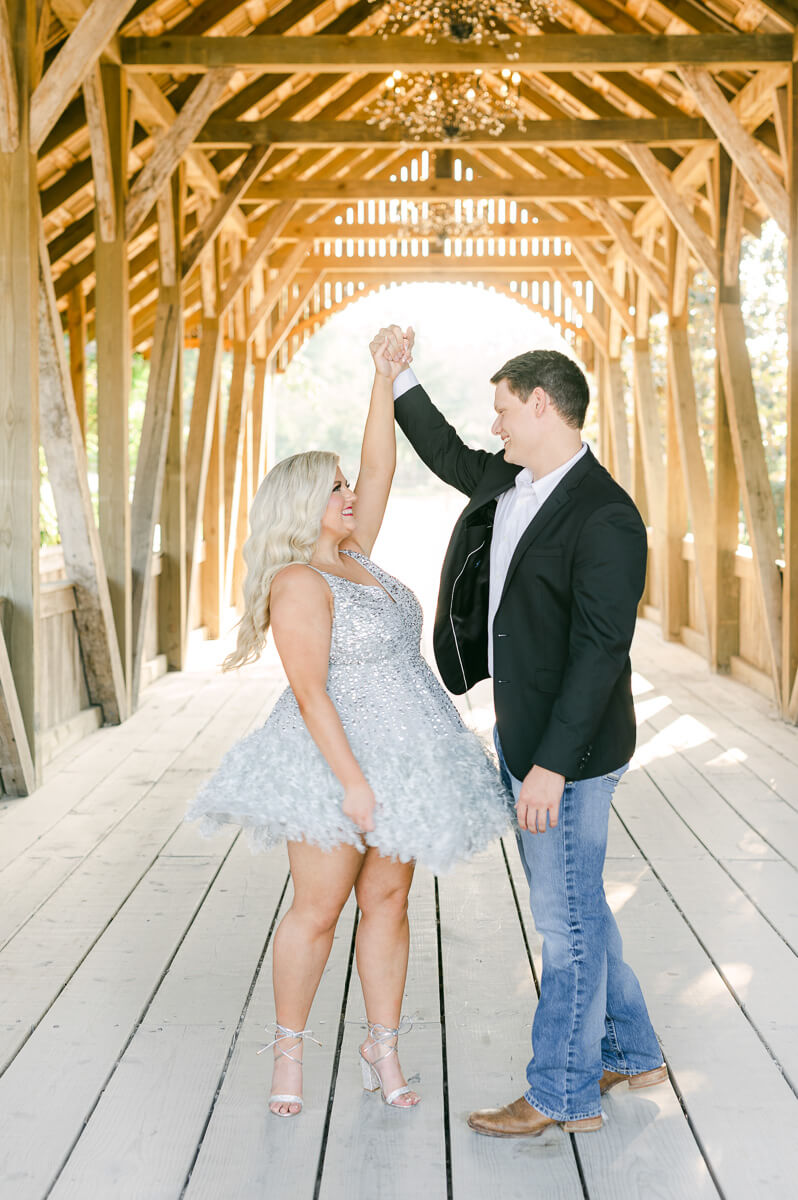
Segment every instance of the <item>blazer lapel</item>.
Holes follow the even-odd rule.
[[[581,481],[585,474],[596,462],[589,448],[582,459],[572,467],[533,517],[517,544],[509,565],[502,592],[503,599],[518,564],[523,556],[545,530],[554,515],[570,502],[570,493]]]
[[[494,472],[491,468],[492,479],[488,482],[483,482],[471,498],[462,513],[460,520],[466,523],[475,512],[497,498],[501,494],[514,485],[515,476],[520,472],[521,468],[504,462],[503,455],[496,455],[498,469]]]

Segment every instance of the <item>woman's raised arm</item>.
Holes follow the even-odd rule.
[[[385,339],[370,346],[375,365],[375,375],[363,438],[359,476],[355,485],[357,529],[352,541],[366,554],[370,554],[382,524],[396,464],[396,442],[393,397],[393,380],[411,360],[409,347],[402,350],[402,361],[393,361],[392,354],[398,357],[398,350]],[[407,330],[408,338],[412,343],[412,330]]]

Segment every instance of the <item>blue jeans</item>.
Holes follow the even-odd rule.
[[[623,959],[621,936],[604,894],[603,873],[611,798],[627,765],[612,774],[565,784],[557,827],[540,834],[517,830],[517,840],[530,891],[530,905],[536,928],[543,939],[540,996],[532,1028],[533,1056],[527,1068],[527,1101],[543,1114],[559,1122],[594,1116],[601,1112],[599,1084],[603,1069],[634,1075],[656,1068],[663,1060],[637,977]],[[509,773],[496,733],[495,740],[503,777],[517,801],[522,783]]]

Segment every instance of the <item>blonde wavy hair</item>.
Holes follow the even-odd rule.
[[[332,491],[339,457],[330,451],[309,451],[294,455],[276,464],[265,476],[253,501],[250,512],[250,534],[242,550],[247,570],[243,586],[245,611],[239,625],[236,648],[224,660],[222,669],[226,671],[240,667],[258,658],[263,648],[270,623],[270,594],[274,578],[281,569],[294,563],[309,563],[321,534],[321,521]]]

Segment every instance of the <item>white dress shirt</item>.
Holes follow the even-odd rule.
[[[489,674],[493,676],[493,622],[499,605],[511,559],[523,534],[545,501],[569,471],[586,453],[587,445],[583,442],[579,451],[561,466],[534,481],[529,468],[522,469],[515,479],[515,485],[499,496],[494,522],[490,559],[489,605],[488,616],[488,656]],[[419,382],[412,369],[408,367],[393,382],[394,401]]]
[[[494,521],[490,558],[489,605],[488,614],[488,657],[489,673],[493,676],[493,624],[502,594],[510,563],[520,539],[545,501],[569,471],[586,453],[587,445],[583,442],[579,451],[566,462],[554,470],[534,480],[529,468],[522,469],[516,477],[515,485],[499,496]]]

